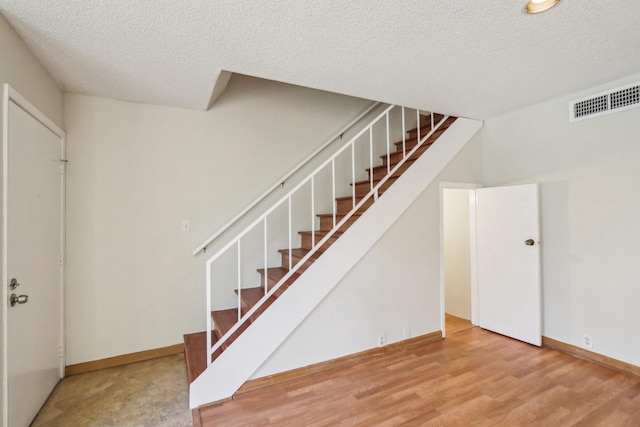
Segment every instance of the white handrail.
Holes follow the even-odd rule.
[[[270,187],[216,232],[208,238],[193,251],[193,257],[205,249],[218,237],[228,229],[259,203],[287,180],[321,152],[339,138],[341,138],[347,131],[375,108],[380,105],[380,102],[375,102],[363,112],[345,126],[338,132],[303,160],[297,164],[294,168],[277,181]]]
[[[336,158],[340,154],[352,146],[354,141],[362,135],[371,125],[368,126],[360,131],[346,144],[337,151],[328,159],[319,166],[302,181],[292,188],[289,192],[276,202],[259,217],[251,223],[233,239],[224,246],[206,262],[213,262],[240,239],[245,235],[267,216],[275,210],[285,201],[289,200],[292,194],[298,190],[308,182],[312,176],[316,175],[320,171]],[[371,122],[374,123],[387,114],[394,106],[393,104],[386,109]]]
[[[298,184],[216,253],[207,260],[206,264],[207,290],[207,356],[208,364],[211,364],[211,356],[272,296],[277,292],[280,287],[296,273],[298,269],[316,253],[372,196],[377,201],[379,190],[404,164],[442,125],[450,117],[444,116],[436,125],[433,113],[431,113],[431,129],[423,137],[418,129],[417,144],[408,152],[406,151],[405,138],[404,108],[402,109],[403,157],[392,169],[389,162],[386,167],[386,175],[373,187],[372,134],[372,128],[382,117],[386,117],[386,156],[388,163],[390,159],[389,137],[390,131],[388,121],[390,111],[396,106],[390,106],[374,119],[348,142]],[[335,159],[346,150],[351,148],[352,153],[357,139],[369,130],[369,164],[371,168],[370,173],[370,190],[356,205],[355,200],[355,190],[352,191],[353,207],[336,225],[336,210],[334,202],[333,215],[333,228],[318,242],[313,239],[312,249],[294,266],[292,265],[291,218],[291,210],[290,205],[292,195],[309,182],[314,182],[314,178],[321,170],[330,165],[332,170],[332,192],[335,200]],[[238,303],[238,321],[212,346],[211,339],[212,324],[211,315],[211,270],[213,262],[234,245],[240,245],[240,240],[261,222],[265,222],[265,268],[264,273],[265,295],[242,317],[240,301]],[[266,218],[286,201],[289,205],[289,237],[289,268],[287,272],[274,286],[267,288],[268,282],[266,259],[267,240],[266,231]],[[241,292],[240,273],[238,268],[238,296]],[[417,129],[421,127],[419,114],[417,120]],[[238,249],[238,267],[241,255]],[[316,212],[312,202],[312,215]],[[354,167],[352,154],[352,168]],[[311,228],[315,232],[315,225]]]

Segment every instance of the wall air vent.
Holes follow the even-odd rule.
[[[634,84],[587,97],[569,103],[569,121],[572,122],[595,117],[640,106],[640,83],[634,83]]]

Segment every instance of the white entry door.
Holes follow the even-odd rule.
[[[541,296],[538,201],[538,188],[536,184],[529,184],[504,187],[476,189],[478,300],[478,321],[480,327],[535,345],[541,346]]]
[[[6,405],[8,425],[18,427],[29,425],[63,374],[62,260],[63,252],[63,177],[61,171],[61,158],[64,148],[62,138],[14,102],[9,99],[7,120],[8,137],[6,141],[5,179],[6,183],[5,192],[6,214],[4,223],[6,264],[5,274],[7,302],[5,308],[7,316],[5,352],[7,359],[5,377],[8,393]]]

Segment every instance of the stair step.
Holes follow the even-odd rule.
[[[353,198],[352,196],[348,196],[344,197],[336,198],[336,212],[341,215],[345,215],[349,213],[353,209],[354,205]],[[371,196],[362,206],[365,210],[373,204],[374,200]],[[364,198],[356,196],[355,199],[355,206]]]
[[[443,126],[437,129],[428,139],[425,143],[432,143],[439,138],[448,126]],[[411,138],[407,138],[404,142],[406,151],[410,151],[414,147],[416,146],[419,140],[416,136]],[[394,143],[395,149],[398,153],[403,151],[403,141],[401,140]],[[425,134],[421,134],[420,140],[423,139]],[[386,155],[379,157],[386,157]]]
[[[214,323],[214,332],[216,333],[216,337],[219,339],[237,323],[238,319],[238,314],[237,309],[233,308],[233,309],[220,310],[212,311],[211,315]]]
[[[192,382],[205,370],[207,365],[206,360],[206,332],[198,332],[200,333],[185,334],[183,337],[185,352],[186,371],[188,383]]]
[[[380,180],[387,175],[387,165],[381,165],[373,168],[373,176],[374,180]],[[391,178],[395,178],[399,177],[402,173],[408,169],[415,160],[410,158],[405,161],[405,163],[395,172],[394,172]],[[366,169],[369,174],[371,173],[371,169]]]
[[[267,271],[268,285],[268,289],[276,285],[288,272],[287,268],[279,267],[275,267],[273,268],[268,268]],[[276,297],[280,295],[301,275],[298,273],[293,273],[293,275],[280,287],[276,293]],[[261,286],[265,286],[265,273],[264,269],[257,269],[261,276]]]
[[[437,129],[444,131],[455,121],[456,117],[451,116]],[[423,136],[431,130],[430,119],[429,122],[420,128],[420,135]],[[417,135],[417,128],[408,131],[408,138],[415,138]],[[439,114],[435,114],[434,121],[434,125],[440,122],[445,115]]]
[[[333,214],[320,214],[316,215],[320,220],[320,226],[318,231],[330,231],[333,227]],[[356,211],[346,223],[350,225],[354,223],[362,214]],[[336,225],[347,215],[340,215],[336,214]],[[356,187],[356,194],[358,197],[358,190]],[[361,195],[365,195],[365,193]]]
[[[360,181],[355,183],[356,189],[356,196],[363,196],[369,193],[371,188],[371,184],[369,180],[364,181]],[[379,195],[383,194],[397,179],[397,177],[391,177],[380,187],[379,191]],[[375,187],[380,181],[380,179],[373,181]]]
[[[193,382],[207,367],[206,356],[206,332],[193,333],[183,335],[184,346],[185,350],[185,356],[187,379],[189,383]],[[212,343],[217,340],[212,332]]]
[[[295,267],[301,260],[305,256],[309,253],[309,249],[299,248],[295,248],[291,250],[291,255],[292,267]],[[281,264],[284,269],[289,269],[289,249],[282,249],[278,251],[281,255]],[[315,254],[311,257],[301,266],[295,271],[299,274],[302,274],[319,256]]]
[[[428,133],[431,129],[431,119],[430,115],[420,115],[420,135],[424,135]],[[417,132],[418,128],[408,130],[407,132],[410,138],[414,138],[417,136]],[[441,121],[444,115],[436,113],[434,116],[434,125]]]
[[[301,237],[301,245],[303,249],[309,250],[313,249],[312,244],[312,231],[301,231],[299,233]],[[319,249],[323,251],[335,242],[342,233],[338,230],[328,241],[326,245],[323,248]],[[316,246],[328,232],[322,231],[315,231],[315,240]]]
[[[253,288],[245,288],[241,289],[241,296],[242,314],[243,316],[264,297],[265,293],[264,288],[260,287]],[[253,313],[249,320],[251,322],[255,321],[260,314],[265,311],[267,307],[273,303],[278,296],[270,296],[267,300],[255,313]],[[235,292],[237,295],[238,291],[236,288]]]
[[[215,327],[213,332],[218,340],[223,337],[238,321],[238,312],[236,308],[231,309],[211,311],[211,315]],[[232,334],[220,348],[224,350],[250,325],[251,321],[252,320],[247,321]],[[218,355],[213,356],[212,360]]]
[[[401,151],[394,152],[389,155],[389,160],[392,167],[399,163],[404,157],[404,153],[400,150]],[[427,140],[417,149],[413,155],[416,159],[423,153],[432,145],[435,140],[431,141]],[[387,164],[387,157],[385,154],[384,156],[380,156],[382,160],[382,164],[385,165]],[[416,145],[406,148],[407,155]]]
[[[264,288],[260,287],[256,287],[252,288],[241,288],[241,301],[242,313],[243,317],[265,294]],[[238,288],[233,291],[238,295]]]

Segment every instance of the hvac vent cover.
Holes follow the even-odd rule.
[[[636,83],[631,85],[619,88],[570,102],[569,107],[569,121],[571,122],[599,116],[640,106],[640,83]]]

